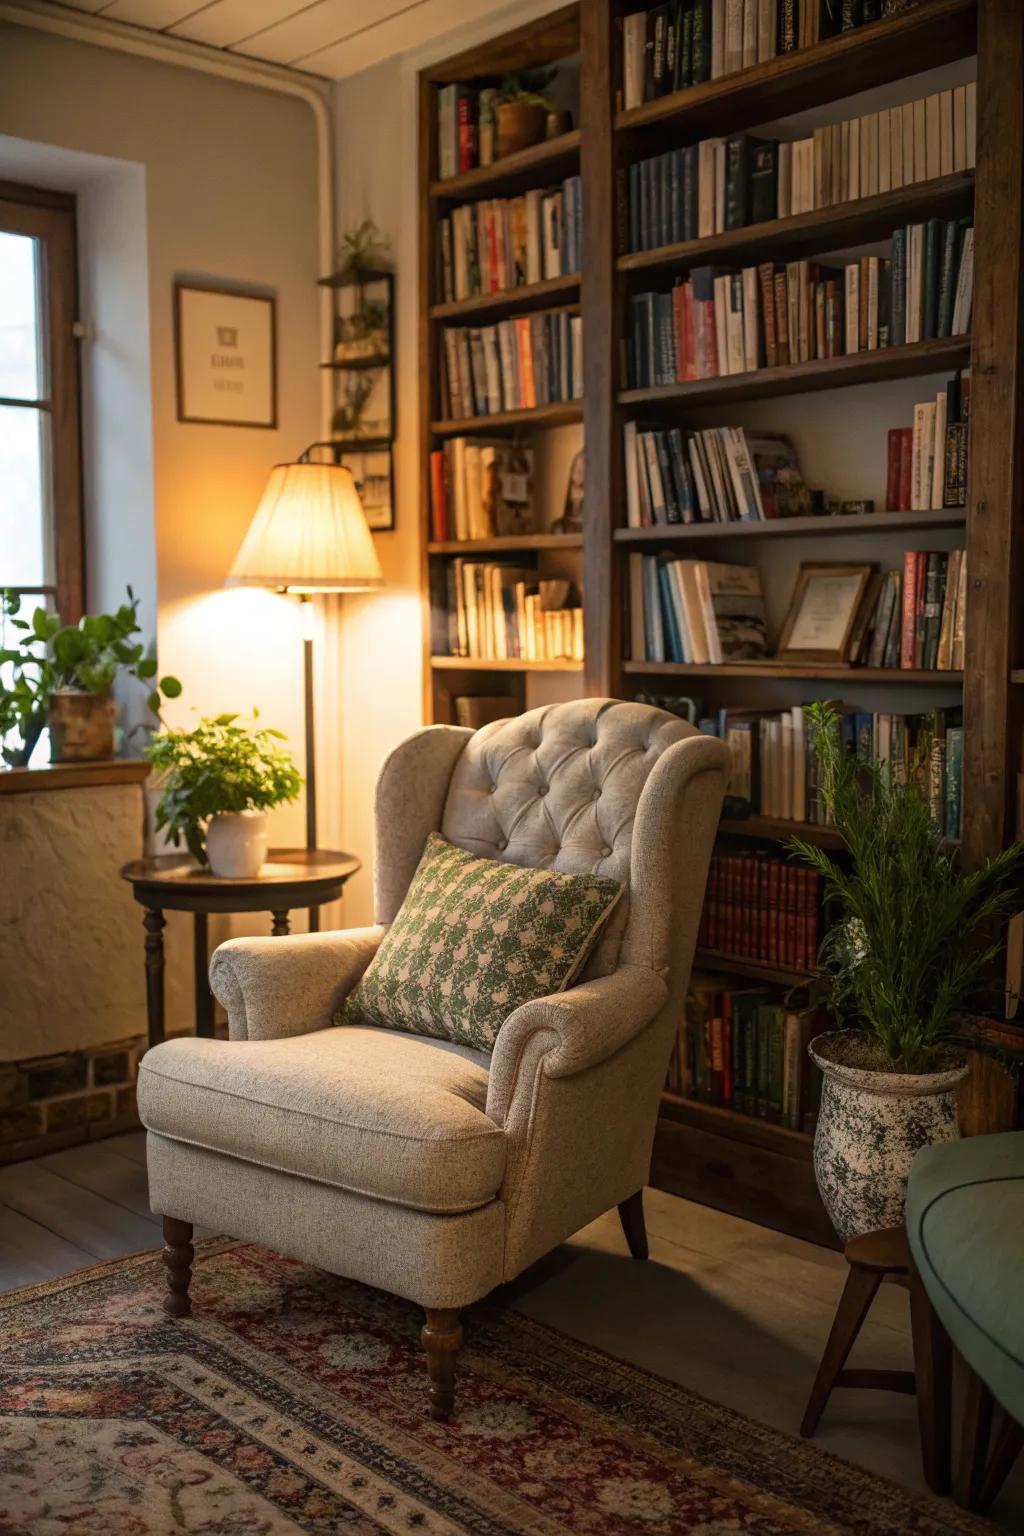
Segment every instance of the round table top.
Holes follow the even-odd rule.
[[[267,905],[277,889],[283,895],[286,887],[293,892],[298,887],[318,888],[342,884],[361,868],[361,861],[352,854],[328,849],[270,849],[266,862],[257,876],[249,878],[218,877],[196,863],[188,853],[173,853],[132,861],[121,869],[121,876],[136,887],[157,888],[170,897],[213,897],[223,901],[250,898]]]

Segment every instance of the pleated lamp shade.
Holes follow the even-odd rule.
[[[227,579],[227,585],[258,585],[302,593],[363,590],[383,586],[382,573],[353,476],[347,468],[329,463],[293,462],[274,466],[259,504]]]

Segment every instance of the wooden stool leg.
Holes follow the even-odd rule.
[[[642,1188],[619,1204],[618,1211],[623,1231],[632,1257],[636,1260],[642,1261],[648,1259],[649,1253],[643,1206],[643,1193]]]
[[[836,1380],[846,1361],[881,1282],[882,1274],[852,1263],[800,1428],[801,1436],[813,1437]]]
[[[979,1512],[987,1513],[998,1494],[1024,1445],[1024,1428],[1008,1415],[1004,1414],[1003,1421],[997,1434],[990,1462],[982,1480],[977,1496],[976,1506]]]
[[[954,1488],[955,1500],[964,1508],[974,1508],[983,1478],[988,1456],[994,1401],[989,1389],[965,1362],[966,1386],[961,1434],[961,1447]]]
[[[190,1289],[194,1250],[192,1241],[193,1224],[164,1215],[163,1220],[163,1231],[164,1239],[163,1262],[166,1268],[168,1293],[164,1296],[163,1307],[166,1313],[174,1317],[188,1316],[191,1312]]]
[[[911,1315],[918,1411],[924,1476],[933,1493],[944,1494],[950,1491],[952,1367],[952,1345],[932,1306],[915,1266],[911,1261],[909,1273]]]
[[[428,1372],[430,1381],[430,1411],[433,1419],[446,1420],[452,1412],[454,1401],[455,1361],[464,1336],[457,1310],[425,1308],[426,1320],[421,1332],[421,1340],[426,1351]]]

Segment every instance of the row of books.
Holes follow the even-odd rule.
[[[893,232],[892,259],[866,256],[835,268],[804,260],[779,265],[764,263],[735,272],[702,265],[667,293],[647,292],[631,297],[625,352],[629,387],[646,388],[862,352],[937,337],[964,334],[969,329],[973,295],[973,227],[952,221],[932,221]]]
[[[539,579],[536,570],[490,561],[472,561],[459,558],[441,563],[431,573],[432,654],[491,660],[583,660],[583,609],[574,602],[571,583],[562,579]]]
[[[716,854],[712,857],[698,940],[700,948],[790,970],[811,971],[818,951],[821,908],[821,880],[818,873],[757,849],[733,854]]]
[[[809,1040],[828,1026],[818,1014],[801,1014],[782,1005],[777,995],[756,987],[740,987],[724,978],[697,973],[690,986],[679,1038],[672,1053],[666,1086],[669,1092],[806,1132],[814,1131],[820,1099],[820,1074],[808,1055]]]
[[[438,91],[436,124],[437,142],[437,171],[439,179],[444,180],[492,164],[499,158],[496,121],[501,92],[493,86],[478,87],[461,83],[444,86]]]
[[[579,272],[581,261],[582,219],[581,177],[575,176],[565,179],[559,188],[530,191],[516,198],[484,200],[455,208],[439,221],[438,228],[442,301],[449,302],[500,293],[517,287]]]
[[[628,527],[701,522],[758,521],[783,517],[812,515],[812,498],[802,478],[796,452],[785,434],[748,432],[740,427],[719,427],[696,431],[676,427],[643,429],[634,421],[624,426],[624,457]]]
[[[821,826],[829,823],[819,794],[817,760],[806,727],[803,705],[780,711],[728,707],[698,721],[700,729],[727,742],[733,759],[724,813],[733,819],[760,816]],[[941,709],[915,715],[864,712],[837,702],[842,737],[847,748],[863,759],[889,764],[896,778],[906,782],[924,737],[929,743],[927,788],[934,821],[946,837],[959,839],[962,796],[962,709]]]
[[[484,416],[582,397],[582,316],[561,309],[507,320],[485,327],[445,327],[441,371],[442,408],[445,415],[458,419]]]
[[[906,551],[902,569],[877,574],[868,600],[873,606],[859,651],[849,658],[872,666],[919,670],[962,670],[964,662],[964,634],[966,610],[966,560],[964,550],[949,551]]]
[[[934,400],[915,404],[912,427],[890,428],[888,435],[886,502],[888,510],[924,510],[966,506],[969,447],[970,372],[965,371],[954,376]]]
[[[486,539],[501,535],[533,532],[534,515],[533,494],[534,451],[516,442],[454,437],[430,455],[431,487],[431,538],[436,541]]]
[[[673,555],[649,555],[633,552],[629,556],[628,581],[630,654],[634,661],[714,664],[766,657],[768,650],[765,612],[758,567],[719,562],[683,559]]]
[[[802,48],[905,8],[908,0],[671,0],[665,3],[626,15],[622,22],[623,79],[622,102],[626,109]]]
[[[633,163],[628,170],[628,250],[641,251],[706,237],[882,193],[921,181],[974,167],[976,155],[976,89],[966,85],[882,111],[818,128],[809,138],[785,143],[744,134],[705,140]]]

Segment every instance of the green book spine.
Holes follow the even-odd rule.
[[[693,13],[692,48],[692,64],[690,77],[686,84],[698,84],[710,79],[711,61],[711,0],[695,0]]]
[[[781,1122],[783,1107],[785,1037],[785,1012],[780,1008],[774,1007],[769,1010],[770,1014],[770,1023],[768,1057],[768,1117],[775,1122]]]
[[[940,254],[942,239],[942,222],[934,219],[927,222],[925,234],[924,308],[922,337],[926,340],[937,336]]]
[[[958,228],[955,221],[947,221],[943,226],[943,234],[940,267],[936,336],[949,337],[951,333],[958,264]]]
[[[963,738],[963,727],[952,727],[947,730],[946,747],[945,812],[945,828],[946,836],[952,839],[959,839],[961,831],[961,797]]]
[[[694,10],[688,7],[683,13],[681,42],[677,62],[677,73],[674,88],[678,90],[691,84],[693,69],[694,20]]]

